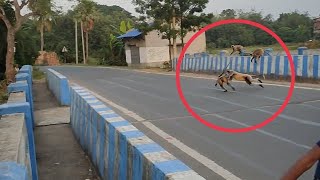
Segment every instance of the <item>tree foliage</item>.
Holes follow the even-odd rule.
[[[253,10],[246,12],[240,10],[238,11],[231,9],[227,9],[222,11],[219,15],[217,15],[212,18],[212,22],[224,19],[229,19],[238,18],[250,20],[260,23],[265,26],[272,30],[276,33],[282,38],[284,42],[289,43],[296,43],[305,42],[312,38],[312,34],[313,24],[311,17],[307,14],[299,14],[298,12],[284,13],[280,14],[279,18],[275,20],[273,19],[272,15],[268,14],[264,17],[260,11]],[[210,48],[229,48],[233,44],[241,44],[245,46],[256,45],[270,45],[276,43],[276,40],[272,36],[261,30],[257,28],[246,25],[225,25],[210,30],[206,32],[207,42]]]

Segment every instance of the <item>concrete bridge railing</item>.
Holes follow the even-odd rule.
[[[125,180],[130,179],[134,180],[149,179],[147,180],[184,179],[203,180],[205,179],[149,138],[126,120],[120,116],[100,101],[87,90],[79,85],[72,85],[68,91],[61,87],[62,85],[55,82],[60,82],[64,77],[51,69],[48,75],[48,84],[57,83],[55,87],[51,86],[50,90],[54,92],[57,89],[62,89],[59,96],[70,96],[70,123],[77,140],[88,155],[96,168],[103,179],[118,179]]]
[[[130,179],[134,180],[149,179],[147,180],[184,179],[202,180],[205,178],[202,177],[145,135],[126,120],[117,114],[111,109],[105,105],[84,88],[77,85],[70,88],[71,96],[71,123],[73,131],[84,150],[88,153],[99,173],[104,180],[111,179],[118,179],[125,180]]]
[[[38,179],[36,158],[34,138],[33,99],[31,90],[32,90],[32,66],[24,66],[16,76],[16,82],[9,85],[8,88],[9,98],[6,104],[0,105],[0,115],[2,116],[0,120],[0,179],[13,179],[36,180]]]
[[[47,84],[49,88],[53,93],[59,102],[61,106],[70,106],[70,99],[69,84],[68,79],[64,76],[58,72],[51,69],[48,69],[47,72]]]

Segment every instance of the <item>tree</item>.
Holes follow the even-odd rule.
[[[86,62],[89,56],[89,30],[90,32],[93,28],[94,22],[94,18],[99,15],[97,15],[97,9],[96,11],[95,6],[96,4],[91,0],[79,0],[79,3],[77,7],[76,5],[75,11],[77,12],[76,17],[78,19],[80,19],[81,25],[81,31],[83,48],[83,52],[84,64],[86,64]],[[84,39],[87,41],[85,42],[84,43]],[[85,35],[85,39],[84,37],[84,33]]]
[[[174,57],[175,55],[175,43],[179,30],[176,29],[175,25],[175,21],[177,9],[177,1],[171,0],[164,0],[160,1],[156,0],[133,0],[133,4],[137,6],[139,6],[135,8],[138,13],[142,14],[141,18],[140,16],[140,22],[141,20],[140,26],[148,26],[143,28],[145,32],[146,33],[152,30],[157,30],[162,34],[162,38],[168,40],[169,42],[169,50],[170,60],[172,59],[171,56],[171,46],[173,43]],[[143,21],[147,21],[150,20],[154,22],[151,25],[147,23],[143,22]]]
[[[49,31],[50,32],[52,28],[52,14],[50,13],[45,13],[41,14],[38,18],[37,23],[37,30],[40,31],[40,35],[41,43],[40,51],[44,51],[44,33],[45,31]]]
[[[195,31],[200,29],[202,24],[205,24],[210,23],[210,19],[214,16],[211,13],[209,14],[202,13],[206,6],[207,2],[208,4],[208,0],[178,0],[177,7],[178,23],[179,21],[180,30],[179,35],[182,43],[182,47],[184,47],[184,39],[186,35],[189,31]],[[196,15],[196,13],[201,13],[200,15]]]
[[[8,0],[0,0],[0,20],[3,20],[6,26],[7,30],[7,41],[6,64],[6,73],[5,71],[7,81],[12,82],[14,79],[15,73],[13,63],[14,65],[14,57],[15,37],[16,33],[20,30],[21,26],[28,20],[28,18],[38,14],[41,11],[50,9],[51,0],[21,0],[21,3],[19,4],[18,0],[13,0],[9,3],[14,9],[14,19],[9,19],[9,17],[6,13],[4,6],[6,5]],[[24,15],[21,14],[21,10],[26,6],[32,11]]]

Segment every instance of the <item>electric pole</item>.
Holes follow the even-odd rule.
[[[75,42],[76,56],[76,64],[78,64],[78,26],[77,28],[78,23],[76,19],[75,20]]]

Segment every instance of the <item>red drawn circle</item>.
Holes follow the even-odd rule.
[[[213,129],[224,132],[235,133],[240,133],[252,131],[261,128],[266,125],[275,120],[277,116],[279,116],[286,107],[292,95],[294,90],[295,80],[295,69],[293,59],[286,45],[278,35],[268,28],[258,23],[249,20],[239,19],[230,19],[226,20],[222,20],[211,24],[206,26],[192,36],[190,40],[186,43],[179,56],[178,61],[176,67],[176,84],[178,93],[181,100],[183,104],[191,115],[203,124]],[[209,29],[226,24],[245,24],[253,26],[259,28],[263,30],[269,34],[274,38],[275,38],[285,51],[288,57],[290,63],[291,73],[291,83],[289,89],[288,95],[279,109],[272,116],[260,123],[249,127],[241,128],[227,128],[216,125],[207,121],[201,117],[196,113],[193,110],[189,105],[185,98],[181,87],[180,76],[180,67],[185,53],[188,48],[195,39],[200,35]]]

